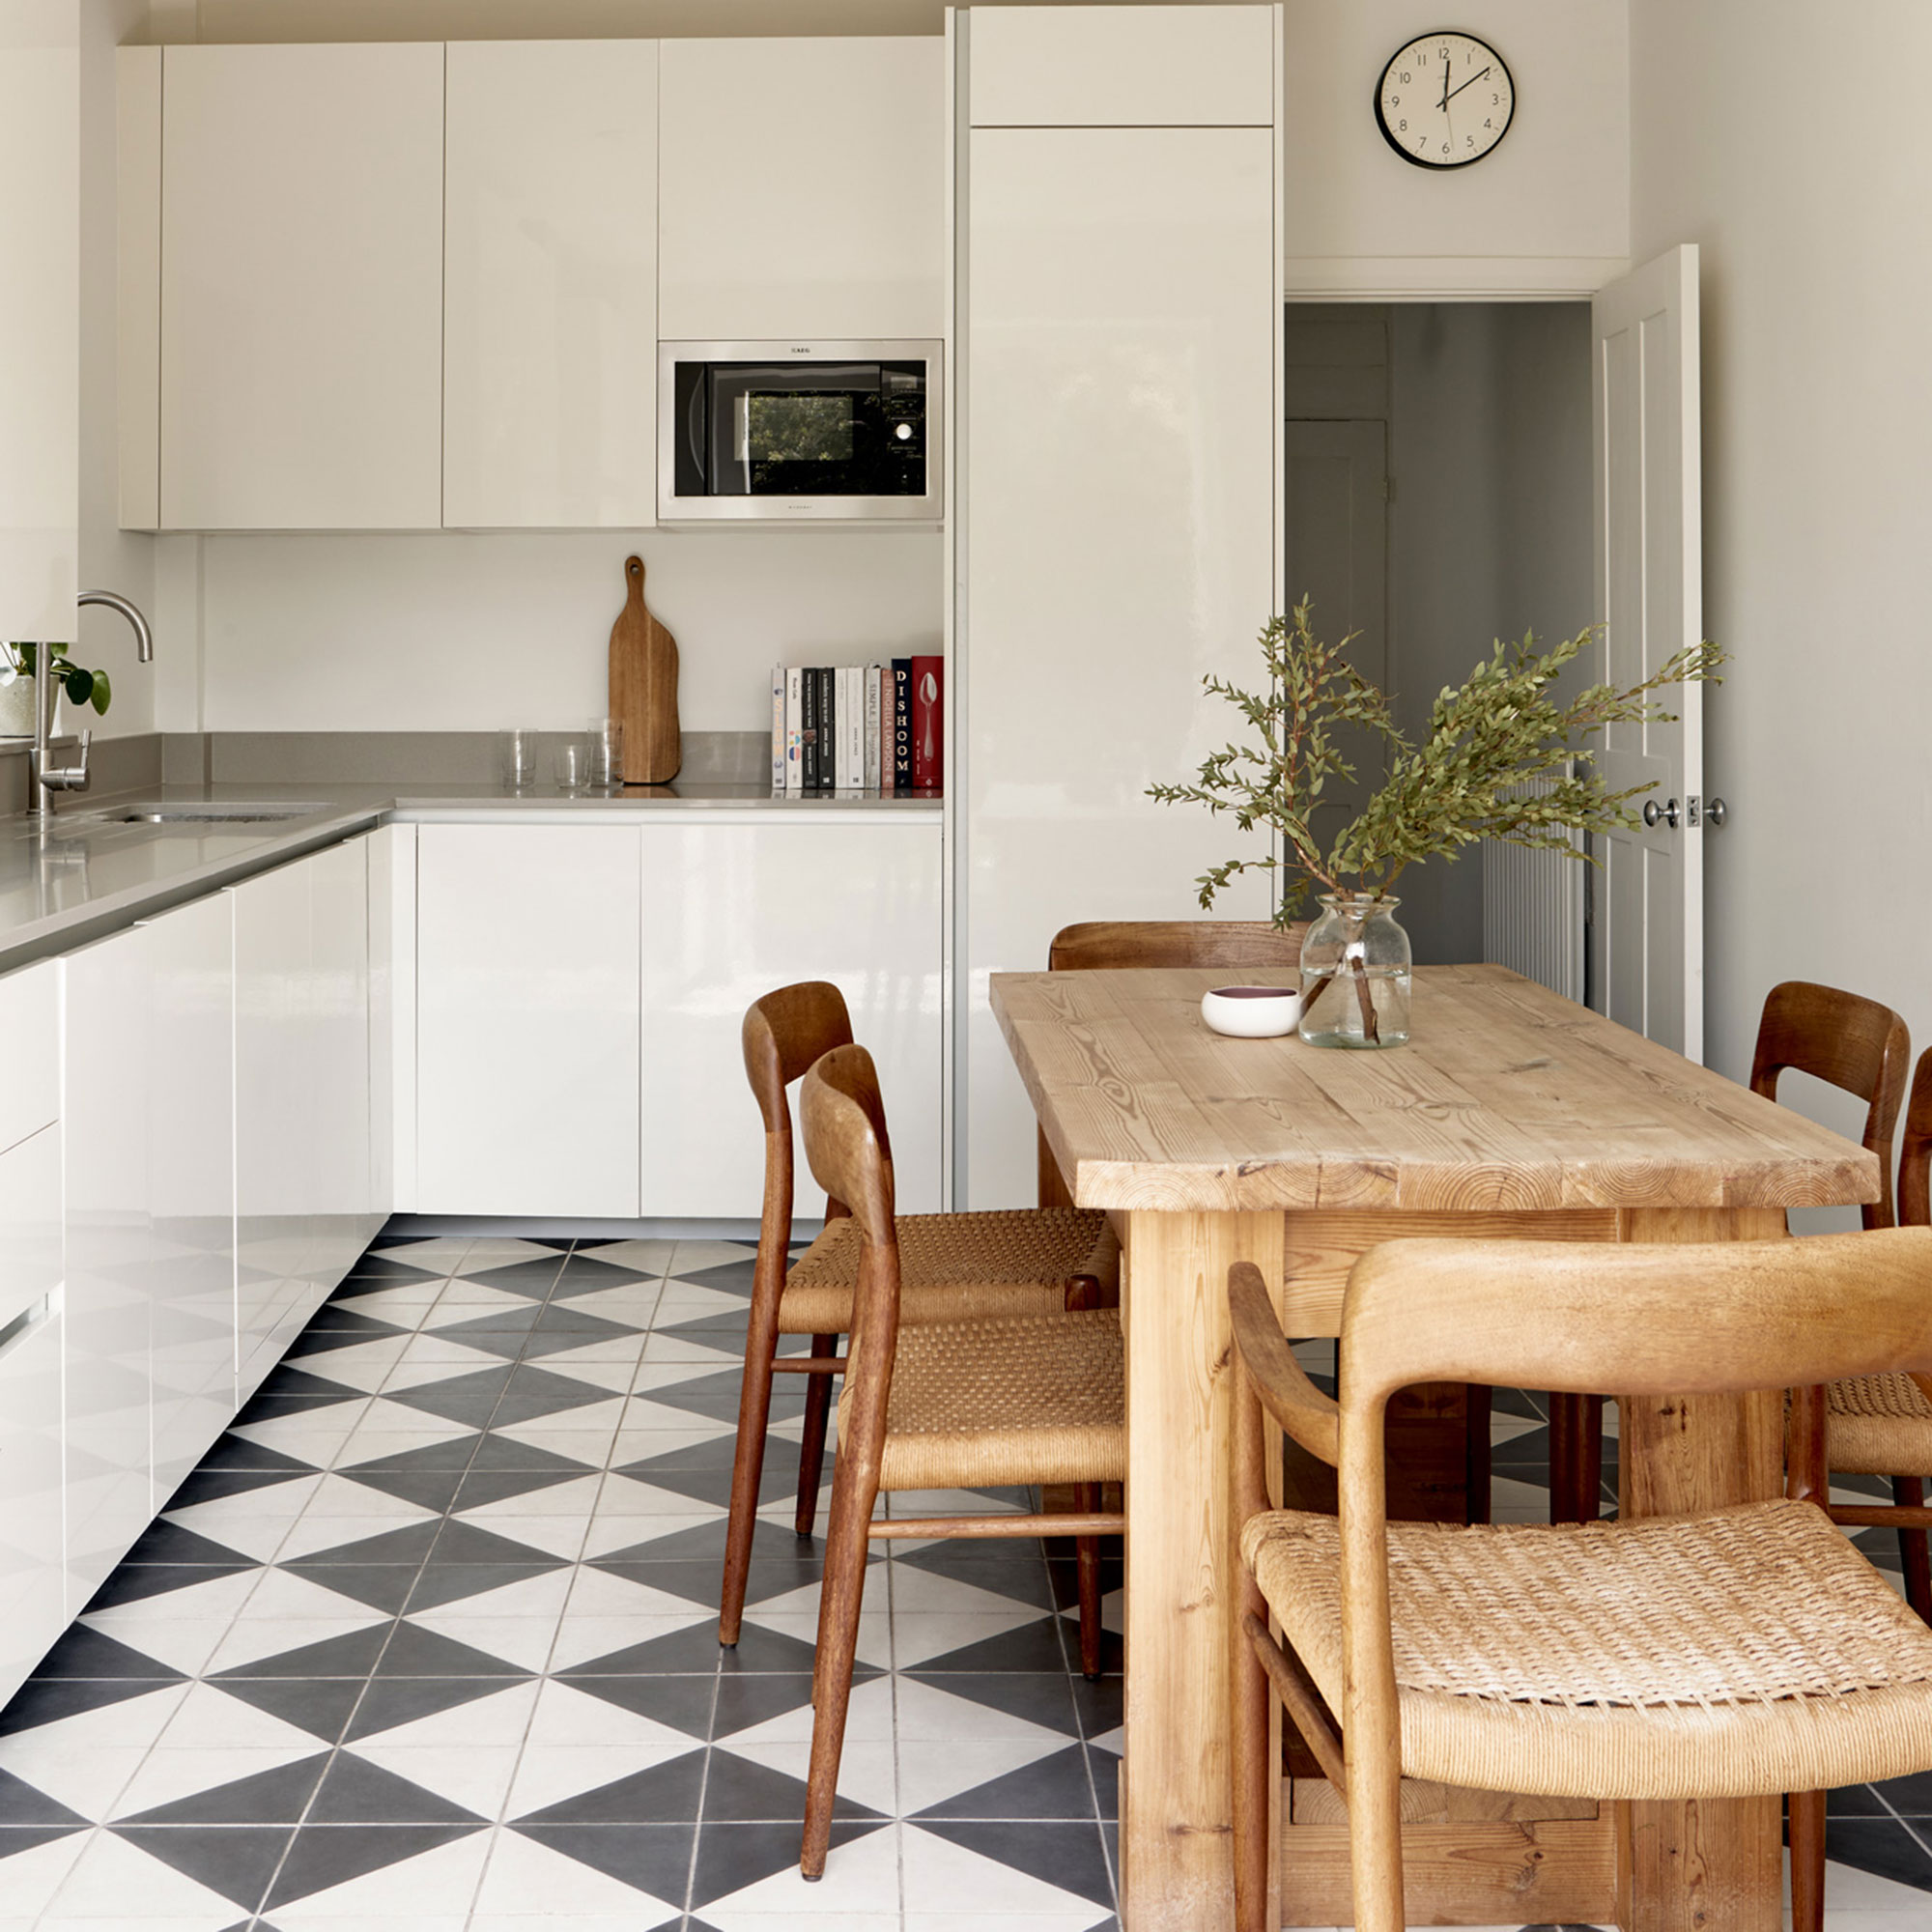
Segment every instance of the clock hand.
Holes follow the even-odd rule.
[[[1475,75],[1456,88],[1452,93],[1445,96],[1442,105],[1446,108],[1447,101],[1477,81],[1483,78],[1492,71],[1492,68],[1487,67]]]
[[[1438,105],[1439,111],[1446,110],[1448,99],[1450,99],[1449,86],[1451,75],[1451,62],[1445,59],[1444,66],[1443,94],[1442,99]]]

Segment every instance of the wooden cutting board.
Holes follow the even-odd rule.
[[[626,784],[664,784],[675,778],[681,766],[681,743],[677,706],[678,650],[672,635],[652,615],[644,601],[644,566],[638,555],[626,558],[627,598],[611,633],[609,665],[610,715],[623,725],[623,780]]]

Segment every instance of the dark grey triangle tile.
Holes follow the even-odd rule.
[[[741,1373],[733,1368],[697,1376],[683,1381],[638,1391],[636,1400],[679,1409],[707,1420],[735,1423],[738,1412]],[[803,1414],[806,1404],[803,1377],[789,1376],[778,1378],[772,1400],[771,1413],[774,1420],[792,1420]]]
[[[168,1825],[211,1826],[254,1825],[295,1825],[299,1822],[332,1758],[325,1751],[296,1762],[236,1779],[121,1820],[123,1826]]]
[[[712,1739],[729,1738],[779,1717],[810,1709],[812,1699],[812,1680],[810,1672],[722,1672],[717,1682]]]
[[[12,1773],[0,1769],[0,1823],[10,1828],[85,1829],[89,1822],[52,1797]],[[0,1897],[4,1897],[5,1887],[0,1885]]]
[[[366,1690],[361,1677],[328,1677],[296,1678],[226,1676],[219,1680],[223,1690],[229,1694],[302,1729],[323,1742],[332,1744],[340,1739]]]
[[[268,1911],[382,1869],[486,1829],[480,1824],[415,1824],[305,1825],[289,1847],[266,1903]]]
[[[1096,1796],[1085,1747],[1077,1743],[977,1787],[961,1792],[916,1814],[921,1821],[939,1819],[1098,1822]]]
[[[404,1619],[395,1629],[394,1634],[374,1669],[378,1679],[392,1677],[525,1678],[535,1673]]]
[[[690,1902],[694,1911],[797,1864],[801,1848],[800,1822],[711,1822],[708,1818],[699,1826]],[[832,1856],[836,1858],[838,1849],[884,1828],[879,1824],[862,1820],[835,1819],[831,1834]]]
[[[553,1299],[559,1299],[631,1283],[655,1281],[658,1277],[639,1270],[601,1259],[591,1250],[574,1249],[564,1263],[553,1291]]]
[[[1830,1859],[1922,1890],[1932,1891],[1932,1854],[1905,1824],[1890,1819],[1827,1817],[1827,1851]]]
[[[451,1507],[467,1475],[462,1468],[430,1470],[371,1466],[338,1470],[337,1473],[365,1487],[442,1513]]]
[[[574,1464],[567,1470],[520,1469],[508,1470],[472,1470],[463,1477],[449,1508],[458,1513],[520,1496],[537,1496],[542,1491],[574,1479],[582,1472]],[[532,1513],[542,1514],[541,1503],[532,1502]]]
[[[10,1736],[73,1716],[146,1695],[172,1679],[134,1679],[49,1678],[31,1680],[0,1710],[0,1737]]]
[[[68,1629],[36,1667],[33,1680],[76,1678],[181,1681],[186,1674],[88,1626],[75,1623]],[[143,1683],[138,1690],[153,1688],[151,1683]]]
[[[391,1616],[399,1615],[410,1599],[418,1571],[409,1564],[349,1564],[314,1565],[304,1562],[282,1567],[316,1583]]]
[[[614,1651],[559,1674],[573,1679],[576,1675],[673,1674],[701,1674],[719,1671],[778,1671],[791,1673],[810,1669],[814,1658],[811,1644],[751,1625],[744,1626],[738,1646],[727,1650],[719,1644],[716,1624],[707,1622]]]
[[[595,1465],[547,1449],[520,1442],[512,1437],[491,1434],[484,1436],[474,1454],[469,1473],[509,1471],[555,1473],[560,1476],[575,1477],[596,1472]]]
[[[368,1252],[358,1260],[347,1280],[389,1286],[412,1282],[432,1281],[442,1278],[439,1272],[411,1263],[405,1249],[391,1249],[384,1252]]]
[[[328,1378],[325,1370],[295,1366],[297,1356],[313,1356],[319,1361],[327,1354],[346,1347],[356,1346],[371,1338],[357,1328],[327,1331],[327,1341],[320,1351],[309,1346],[317,1331],[309,1331],[297,1341],[290,1356],[270,1373],[244,1406],[239,1420],[257,1421],[275,1411],[268,1405],[308,1399],[320,1405],[364,1399],[367,1391]],[[405,1331],[387,1329],[391,1334]]]
[[[1061,1605],[1055,1580],[1036,1543],[991,1543],[969,1545],[964,1540],[937,1544],[895,1557],[895,1561],[912,1569],[972,1586],[1032,1608],[1048,1611]],[[1077,1601],[1077,1579],[1069,1575],[1068,1586],[1075,1594],[1065,1601]],[[1103,1573],[1103,1587],[1118,1587],[1119,1577],[1107,1578]]]
[[[528,1825],[583,1824],[645,1825],[696,1821],[705,1784],[706,1750],[702,1747],[551,1805],[513,1821],[521,1829]]]
[[[510,1329],[477,1329],[465,1334],[459,1338],[468,1348],[496,1356],[506,1363],[514,1363],[524,1354],[528,1331],[524,1328]],[[448,1330],[439,1330],[439,1335],[447,1334]]]
[[[951,1820],[921,1816],[921,1828],[1002,1864],[1103,1907],[1114,1905],[1114,1891],[1099,1823]]]
[[[30,1826],[16,1825],[0,1820],[0,1903],[4,1903],[7,1893],[6,1861],[46,1843],[72,1836],[77,1833],[93,1829],[85,1824]]]
[[[937,1672],[923,1665],[900,1673],[904,1679],[927,1684],[947,1693],[1063,1733],[1072,1739],[1083,1734],[1072,1682],[1064,1668],[1037,1671]]]
[[[318,1473],[314,1466],[284,1458],[285,1467],[209,1468],[206,1464],[185,1478],[162,1506],[165,1511],[179,1510],[207,1501],[225,1499]]]
[[[707,1823],[789,1822],[795,1831],[805,1812],[806,1787],[804,1781],[721,1747],[713,1748],[703,1795],[703,1817]],[[835,1801],[835,1817],[850,1820],[878,1819],[881,1814],[841,1796]]]
[[[258,1560],[162,1516],[153,1520],[122,1560],[124,1565],[206,1565],[216,1569],[259,1568]]]
[[[584,1566],[683,1598],[694,1605],[715,1606],[719,1599],[720,1579],[718,1565],[705,1562],[640,1562],[602,1558]],[[753,1564],[748,1579],[747,1604],[753,1606],[819,1579],[822,1565],[806,1565],[804,1574],[767,1562]]]
[[[519,1824],[511,1827],[523,1835],[645,1894],[677,1907],[685,1898],[692,1865],[695,1825],[688,1823],[615,1826],[572,1824]],[[647,1932],[663,1920],[641,1920],[638,1932]]]
[[[376,1677],[360,1691],[361,1699],[347,1732],[348,1742],[373,1737],[406,1723],[459,1707],[504,1690],[506,1676],[466,1676],[448,1675]]]
[[[1124,1680],[1118,1670],[1095,1680],[1088,1680],[1076,1673],[1068,1679],[1069,1690],[1080,1715],[1082,1736],[1090,1740],[1107,1735],[1121,1726],[1124,1719]]]
[[[85,1606],[88,1611],[99,1611],[208,1582],[213,1577],[255,1570],[265,1567],[243,1556],[227,1563],[125,1563],[107,1577]]]
[[[483,1437],[478,1433],[447,1440],[381,1455],[339,1467],[336,1473],[358,1477],[379,1471],[415,1474],[429,1472],[461,1472],[466,1469]]]
[[[222,1435],[205,1455],[199,1468],[177,1490],[169,1507],[185,1507],[185,1500],[207,1500],[209,1496],[197,1495],[185,1499],[184,1492],[198,1474],[248,1471],[260,1475],[288,1478],[318,1474],[319,1466],[230,1433]],[[213,1493],[234,1493],[231,1490]]]
[[[434,1526],[438,1531],[429,1556],[432,1568],[451,1564],[533,1564],[546,1568],[566,1568],[566,1560],[473,1522],[453,1519]]]
[[[384,1399],[449,1421],[481,1429],[488,1423],[514,1371],[507,1366],[453,1374],[447,1378],[394,1391]]]
[[[600,1337],[578,1330],[539,1326],[532,1329],[524,1339],[522,1358],[526,1364],[541,1357],[554,1356],[581,1348]],[[639,1328],[619,1327],[614,1323],[609,1324],[617,1336],[641,1346],[645,1331]],[[613,1392],[605,1391],[607,1398]]]
[[[442,1566],[428,1565],[417,1575],[408,1601],[409,1612],[417,1614],[546,1575],[568,1566],[554,1558],[525,1563],[455,1563]]]
[[[684,1283],[749,1297],[752,1293],[755,1269],[755,1257],[749,1256],[742,1260],[720,1264],[708,1268],[693,1271],[676,1271],[669,1279],[674,1283]]]
[[[920,1675],[933,1675],[952,1671],[975,1673],[1007,1671],[1026,1673],[1065,1672],[1068,1662],[1062,1645],[1059,1617],[1049,1617],[968,1645],[949,1654],[925,1660],[920,1666]]]
[[[342,1748],[333,1754],[307,1814],[305,1825],[446,1825],[483,1822],[475,1813],[362,1757],[352,1748]]]
[[[571,1347],[583,1347],[595,1342],[621,1341],[640,1335],[649,1323],[619,1320],[580,1303],[553,1302],[543,1310],[530,1331],[534,1335],[565,1334],[575,1338]]]
[[[558,1254],[552,1257],[533,1258],[477,1271],[465,1271],[463,1278],[540,1302],[546,1299],[561,1272],[565,1257]]]
[[[111,1826],[114,1833],[249,1912],[255,1911],[296,1833],[291,1826]]]
[[[275,1566],[301,1574],[340,1566],[394,1565],[419,1567],[433,1549],[442,1523],[434,1520],[417,1522],[361,1537]],[[328,1578],[317,1576],[316,1581],[327,1582]]]
[[[520,1365],[513,1373],[492,1424],[497,1428],[522,1424],[613,1400],[611,1390],[538,1367]]]
[[[683,1675],[645,1676],[574,1675],[569,1679],[574,1689],[678,1730],[697,1740],[710,1736],[718,1681],[714,1676]]]
[[[210,1680],[229,1689],[237,1679],[302,1679],[317,1678],[364,1679],[377,1665],[397,1625],[382,1623],[298,1647],[216,1673]]]

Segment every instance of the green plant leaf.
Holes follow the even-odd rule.
[[[90,698],[94,686],[94,674],[77,667],[62,668],[57,665],[54,668],[64,676],[66,693],[70,702],[76,705],[85,704]]]
[[[101,670],[92,673],[93,685],[90,700],[98,715],[105,716],[111,702],[111,689],[107,674]]]

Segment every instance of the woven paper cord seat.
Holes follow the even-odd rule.
[[[879,1485],[882,1491],[1110,1482],[1125,1478],[1123,1355],[1117,1310],[1107,1309],[1046,1318],[1000,1319],[902,1328],[897,1337]],[[838,1435],[843,1447],[850,1399],[840,1395]]]
[[[1918,1688],[1932,1681],[1932,1634],[1812,1504],[1775,1500],[1690,1518],[1554,1526],[1457,1527],[1399,1522],[1388,1525],[1392,1622],[1405,1775],[1454,1784],[1546,1795],[1674,1799],[1807,1791],[1905,1773],[1932,1761],[1932,1706]],[[1333,1518],[1281,1511],[1252,1518],[1242,1535],[1242,1551],[1289,1640],[1335,1711],[1343,1708],[1338,1525]]]
[[[1066,1279],[1076,1274],[1094,1275],[1104,1286],[1118,1280],[1119,1246],[1103,1212],[1069,1208],[896,1216],[901,1270],[901,1321],[906,1324],[994,1317],[1056,1315],[1064,1310]],[[800,1334],[842,1334],[850,1331],[861,1243],[855,1220],[834,1219],[788,1272],[780,1306],[780,1331]]]
[[[1932,1476],[1932,1403],[1912,1377],[1903,1373],[1841,1379],[1828,1385],[1829,1467],[1838,1471],[1886,1475]]]

